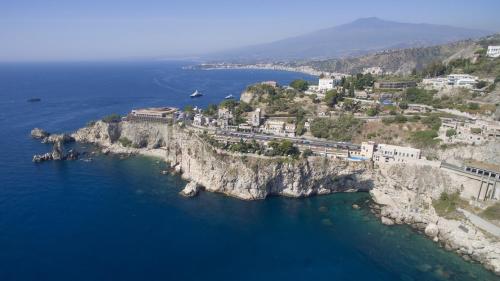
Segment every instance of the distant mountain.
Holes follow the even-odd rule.
[[[442,25],[403,23],[383,20],[374,18],[362,18],[350,23],[305,34],[300,36],[288,38],[270,43],[251,46],[209,54],[204,59],[211,60],[238,61],[242,62],[263,61],[338,58],[342,57],[357,56],[386,49],[421,47],[447,43],[455,41],[484,36],[491,33],[487,31],[454,27]]]
[[[440,61],[445,61],[457,58],[470,58],[481,46],[474,40],[464,40],[456,42],[433,46],[401,49],[383,51],[355,57],[321,60],[311,60],[299,62],[293,62],[288,65],[293,66],[309,66],[318,71],[348,73],[353,74],[363,72],[364,68],[379,67],[386,73],[401,74],[405,75],[411,73],[413,69],[420,70],[431,62]]]
[[[319,71],[328,72],[335,72],[355,74],[362,72],[365,68],[380,67],[386,73],[400,74],[405,75],[411,73],[413,69],[420,70],[431,63],[439,61],[446,63],[459,58],[475,60],[478,51],[484,51],[491,45],[500,45],[500,34],[494,34],[489,36],[475,39],[462,40],[444,44],[425,47],[418,47],[402,49],[387,50],[354,57],[329,59],[323,60],[305,60],[286,63],[285,65],[291,67],[298,67],[307,66]],[[494,68],[490,70],[494,72]],[[499,74],[491,74],[495,76]]]

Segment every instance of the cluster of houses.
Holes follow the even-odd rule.
[[[200,112],[195,114],[193,120],[193,125],[200,126],[217,127],[224,130],[233,131],[237,131],[261,133],[279,136],[294,137],[296,136],[296,124],[291,120],[287,118],[281,118],[265,119],[262,110],[258,108],[248,114],[248,117],[245,122],[237,125],[233,125],[233,113],[228,108],[219,108],[218,111],[217,118],[212,118],[204,115]],[[310,122],[305,122],[305,129],[308,130],[310,126]]]
[[[458,143],[469,144],[480,144],[490,140],[500,140],[500,124],[494,121],[478,120],[460,120],[453,118],[441,118],[442,122],[439,132],[439,136],[445,143],[452,144]]]

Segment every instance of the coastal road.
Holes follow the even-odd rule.
[[[463,213],[467,219],[469,219],[473,224],[482,229],[497,237],[500,237],[500,227],[486,220],[485,220],[478,216],[468,211],[459,208],[457,210]]]

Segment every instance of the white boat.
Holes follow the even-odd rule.
[[[192,98],[199,97],[203,96],[203,94],[202,94],[197,90],[189,96]]]
[[[225,99],[232,99],[235,97],[231,94],[227,96],[226,95]]]

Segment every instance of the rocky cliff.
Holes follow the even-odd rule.
[[[452,193],[461,190],[465,183],[462,177],[444,171],[436,167],[398,164],[394,165],[380,166],[374,178],[375,188],[370,191],[374,201],[380,205],[379,213],[384,224],[409,224],[422,231],[432,239],[440,244],[448,250],[454,251],[461,255],[467,260],[474,260],[480,262],[486,267],[500,275],[500,241],[496,238],[484,234],[467,220],[460,220],[448,219],[438,216],[432,205],[432,201],[438,199],[442,192]]]
[[[94,143],[116,152],[123,152],[140,153],[158,156],[169,162],[177,170],[181,171],[184,178],[201,186],[207,191],[218,192],[243,199],[262,199],[270,195],[280,195],[294,197],[299,197],[343,191],[369,190],[372,186],[372,171],[369,164],[327,159],[316,157],[295,160],[281,157],[274,158],[246,155],[236,155],[217,150],[199,137],[197,133],[174,125],[131,122],[110,123],[98,122],[91,126],[80,129],[73,136],[77,141]]]
[[[450,193],[461,190],[466,183],[460,178],[435,167],[405,164],[393,165],[381,165],[375,169],[368,163],[326,159],[321,157],[311,157],[295,160],[280,157],[274,158],[251,155],[232,154],[215,149],[200,137],[197,132],[174,125],[126,122],[112,123],[97,122],[93,125],[81,129],[72,135],[77,141],[97,144],[105,150],[113,152],[138,153],[160,157],[171,164],[186,179],[190,181],[181,194],[185,196],[194,196],[200,188],[209,191],[222,193],[245,200],[262,199],[270,195],[277,195],[299,197],[345,191],[369,190],[375,202],[375,208],[385,224],[409,224],[420,230],[447,249],[454,251],[468,259],[477,261],[500,275],[500,241],[484,234],[466,220],[452,220],[438,216],[432,205],[432,200],[438,198],[443,191]]]

